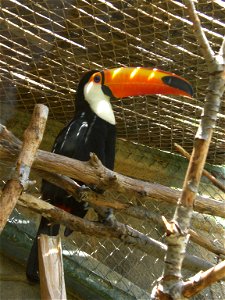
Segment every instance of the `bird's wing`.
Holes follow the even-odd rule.
[[[85,160],[84,154],[84,149],[83,145],[84,143],[84,139],[87,134],[88,129],[88,125],[87,121],[74,119],[65,127],[64,127],[58,135],[56,139],[53,147],[52,152],[63,155],[68,157],[75,158],[81,160]]]
[[[86,161],[90,159],[90,154],[91,152],[95,153],[104,165],[112,169],[113,167],[114,158],[115,154],[114,150],[115,146],[115,127],[106,125],[106,122],[97,117],[89,119],[76,119],[70,122],[59,134],[57,138],[53,148],[53,152],[59,154],[76,159],[83,161]]]

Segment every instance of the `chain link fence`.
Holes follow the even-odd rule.
[[[122,66],[149,66],[175,72],[191,82],[195,90],[195,95],[193,99],[165,96],[142,97],[119,100],[113,103],[117,124],[118,138],[134,142],[127,147],[118,147],[116,169],[130,176],[159,183],[174,188],[181,188],[186,168],[176,156],[171,155],[169,162],[155,153],[152,157],[147,156],[148,146],[174,153],[174,142],[183,146],[190,153],[201,113],[208,81],[208,74],[199,48],[192,33],[192,28],[182,1],[173,0],[169,1],[120,0],[110,1],[43,0],[33,1],[2,0],[0,11],[0,34],[1,56],[0,66],[1,110],[1,122],[7,124],[15,119],[18,111],[30,113],[36,103],[44,103],[50,108],[50,118],[65,123],[74,115],[74,94],[81,74],[90,69],[101,69]],[[63,240],[64,263],[68,282],[77,288],[76,282],[82,282],[83,289],[94,288],[104,295],[113,299],[147,299],[156,280],[162,274],[163,260],[158,258],[157,253],[153,251],[152,256],[118,240],[91,238],[75,232],[68,238]],[[115,212],[117,220],[129,225],[157,241],[164,242],[164,229],[161,223],[155,221],[161,219],[162,215],[170,220],[174,211],[174,206],[158,201],[141,200],[137,205],[142,206],[152,213],[152,219],[139,219],[120,212]],[[3,238],[5,244],[13,245],[13,240],[19,246],[17,253],[24,263],[29,250],[27,245],[31,244],[39,217],[25,209],[17,208],[11,217]],[[218,51],[225,33],[225,7],[223,1],[199,0],[196,7],[205,32],[214,50]],[[223,102],[208,157],[207,162],[218,167],[207,166],[217,179],[224,183],[225,128],[224,124],[225,106]],[[223,247],[224,233],[224,222],[221,218],[195,213],[193,217],[192,228],[219,247]],[[190,241],[187,252],[215,264],[220,259],[216,255]],[[224,194],[210,183],[207,179],[203,179],[199,191],[202,196],[224,201]],[[224,280],[200,294],[196,299],[225,299]],[[2,186],[10,175],[10,167],[1,161]],[[194,274],[191,270],[183,269],[185,278]],[[96,217],[91,209],[86,216],[91,219]],[[40,188],[38,184],[31,192],[37,195]],[[22,128],[23,118],[13,126]],[[107,193],[107,197],[116,201],[116,195]],[[7,248],[9,253],[14,256],[13,249]],[[123,195],[125,203],[131,201]],[[134,151],[139,151],[133,159],[132,156]]]
[[[74,95],[78,81],[82,73],[90,69],[100,69],[124,66],[138,66],[155,67],[174,72],[190,81],[195,91],[195,97],[191,99],[166,96],[126,99],[115,102],[114,107],[117,123],[118,136],[138,143],[148,145],[168,151],[174,151],[174,142],[180,144],[190,152],[192,148],[192,142],[201,113],[208,81],[208,74],[202,55],[193,35],[192,28],[182,1],[146,1],[142,0],[126,1],[104,1],[46,0],[36,1],[28,0],[23,2],[12,0],[2,0],[0,20],[1,21],[0,38],[2,56],[0,62],[2,119],[6,122],[15,112],[15,108],[21,109],[28,112],[32,112],[35,103],[45,103],[50,109],[50,117],[65,123],[71,119],[74,114]],[[225,9],[222,1],[200,0],[196,5],[203,28],[214,50],[218,51],[225,33]],[[208,162],[216,164],[224,164],[224,101],[221,107],[221,112],[209,152]]]
[[[96,289],[101,291],[106,299],[148,299],[156,280],[162,275],[163,265],[163,259],[158,250],[153,247],[151,253],[136,248],[135,245],[127,245],[120,240],[107,238],[97,238],[94,236],[87,236],[77,232],[73,232],[67,239],[63,237],[64,228],[61,228],[61,233],[63,246],[64,264],[67,281],[73,284],[78,281],[86,284],[91,289]],[[163,243],[164,239],[165,229],[160,220],[162,215],[168,219],[172,218],[176,206],[157,200],[139,200],[135,202],[130,195],[118,194],[106,191],[104,196],[112,201],[119,200],[125,203],[131,202],[136,205],[144,208],[150,213],[150,217],[141,219],[121,212],[115,212],[115,216],[119,222],[129,225],[149,237]],[[12,240],[18,248],[23,250],[22,260],[25,264],[29,251],[29,247],[36,232],[39,220],[39,216],[30,212],[28,209],[18,207],[10,219],[4,234],[3,243],[11,245]],[[192,220],[192,229],[219,248],[223,248],[224,234],[224,222],[221,218],[194,212]],[[220,261],[220,257],[190,240],[187,250],[187,253],[211,263],[215,264]],[[193,299],[224,299],[225,295],[224,280],[212,286]],[[222,201],[224,200],[224,193],[223,193],[204,179],[203,178],[200,188],[201,193],[208,197],[212,197]],[[189,266],[184,267],[183,272],[184,279],[196,274],[196,269]],[[97,216],[91,207],[87,213],[86,218],[93,221],[97,220]],[[182,179],[178,173],[173,176],[182,185]],[[39,187],[35,186],[28,192],[37,193]],[[184,166],[177,161],[176,168],[181,170]],[[9,250],[9,256],[14,254],[14,250]],[[220,173],[222,178],[225,173]],[[3,165],[5,171],[7,166]],[[151,166],[154,171],[154,164]]]

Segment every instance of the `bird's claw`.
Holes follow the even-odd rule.
[[[80,193],[92,191],[90,190],[92,189],[88,186],[84,184],[79,187],[79,191]]]
[[[114,217],[113,210],[111,209],[106,209],[103,214],[101,213],[100,215],[98,212],[98,216],[99,222],[100,222],[107,225],[111,225],[113,224],[115,220],[115,215]]]

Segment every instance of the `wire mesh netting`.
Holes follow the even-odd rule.
[[[173,152],[175,142],[183,146],[187,151],[191,151],[194,137],[202,110],[208,82],[208,74],[202,55],[193,35],[192,28],[182,1],[127,1],[123,0],[109,1],[42,0],[32,1],[1,0],[0,31],[1,55],[0,67],[1,85],[1,120],[7,124],[19,110],[31,113],[36,103],[44,103],[50,108],[50,118],[66,123],[74,114],[74,94],[81,74],[90,69],[101,69],[122,66],[140,66],[155,67],[174,72],[184,77],[192,83],[195,91],[195,97],[191,99],[168,96],[135,97],[116,101],[113,105],[116,117],[118,137],[143,145]],[[71,276],[70,266],[74,264],[83,275],[84,269],[87,282],[99,282],[100,287],[112,288],[112,298],[117,299],[116,288],[138,299],[147,299],[155,282],[162,272],[163,262],[154,251],[150,254],[117,240],[105,239],[84,236],[79,233],[73,233],[69,238],[63,240],[63,250],[67,273]],[[123,213],[116,213],[117,220],[129,225],[150,237],[163,242],[164,228],[159,221],[162,215],[169,219],[173,215],[174,207],[159,201],[142,200],[137,204],[148,209],[153,214],[151,219],[139,219]],[[223,1],[212,1],[200,0],[196,5],[204,30],[214,50],[218,51],[225,33],[225,6]],[[221,218],[195,213],[191,227],[218,246],[222,247],[224,233]],[[225,106],[223,101],[214,134],[207,161],[212,164],[223,165],[225,152]],[[15,229],[14,238],[21,233],[30,241],[35,233],[34,215],[23,209],[18,209],[8,222]],[[174,165],[177,171],[160,180],[156,171],[158,167],[155,160],[146,170],[155,174],[153,181],[169,186],[174,186],[181,188],[183,179],[178,173],[182,167],[176,158]],[[190,241],[187,252],[215,264],[219,257]],[[205,290],[199,299],[225,299],[224,281]],[[200,194],[223,202],[225,194],[205,181],[200,187]],[[216,177],[222,181],[225,179],[224,168],[217,172]],[[184,268],[184,277],[193,275],[195,271]],[[8,166],[1,164],[4,174],[8,173]],[[116,199],[114,194],[106,194],[112,200]],[[93,218],[95,213],[89,212],[88,217]],[[172,178],[177,182],[173,185]],[[33,231],[30,230],[32,223]]]
[[[117,299],[116,289],[122,290],[136,299],[149,299],[149,295],[156,281],[162,275],[163,261],[159,257],[158,251],[153,249],[151,254],[136,249],[135,246],[127,245],[120,241],[112,239],[98,239],[94,237],[89,237],[78,233],[74,233],[68,238],[63,241],[63,248],[65,272],[68,272],[68,265],[75,268],[75,272],[85,269],[86,273],[85,280],[95,280],[100,285],[110,286],[112,290],[112,299]],[[168,206],[157,203],[152,204],[144,203],[144,207],[150,208],[155,217],[154,220],[139,220],[129,216],[121,214],[116,214],[117,219],[122,222],[129,225],[150,237],[163,242],[164,228],[155,222],[155,218],[160,219],[161,214],[167,217],[171,217],[173,212],[173,206],[169,212]],[[192,226],[197,232],[213,242],[217,246],[222,247],[222,242],[221,237],[223,233],[223,229],[221,224],[211,217],[195,214],[193,219]],[[17,211],[9,222],[14,225],[14,230],[15,238],[19,232],[26,235],[30,241],[34,237],[30,232],[31,219],[26,216],[23,211]],[[225,293],[224,282],[222,281],[207,289],[199,296],[195,299],[224,299]],[[196,256],[214,264],[218,262],[218,257],[190,241],[188,248],[188,253]],[[194,274],[194,270],[189,267],[183,268],[183,276],[186,278]]]
[[[51,117],[64,122],[68,121],[74,115],[74,95],[77,83],[82,73],[90,69],[99,69],[122,66],[144,66],[161,68],[168,71],[172,71],[184,77],[191,82],[195,90],[195,97],[190,99],[175,97],[151,97],[117,101],[114,105],[117,120],[118,136],[140,143],[166,150],[173,151],[174,142],[181,144],[190,152],[192,146],[192,142],[202,108],[208,81],[207,71],[202,55],[193,35],[191,24],[181,1],[122,1],[30,1],[3,0],[1,10],[1,25],[0,34],[2,54],[1,66],[3,114],[5,119],[9,118],[15,107],[31,112],[35,103],[44,103],[48,105]],[[204,1],[197,2],[197,9],[205,32],[214,50],[218,52],[225,30],[225,10],[223,1]],[[208,158],[209,163],[223,164],[224,146],[224,103],[223,103]]]
[[[137,249],[134,245],[127,244],[120,240],[108,238],[97,238],[94,236],[87,236],[75,231],[68,239],[63,237],[64,228],[61,228],[61,232],[63,247],[65,274],[67,279],[72,277],[73,282],[84,280],[88,283],[90,289],[95,285],[102,288],[106,288],[109,293],[105,299],[110,295],[111,299],[127,299],[120,293],[124,293],[135,299],[148,299],[152,289],[157,279],[162,275],[163,263],[163,256],[158,248],[152,247],[150,251]],[[120,212],[114,212],[117,220],[128,225],[149,237],[163,243],[165,229],[160,220],[162,215],[169,219],[172,217],[175,209],[174,205],[154,200],[149,201],[144,199],[136,201],[130,195],[114,194],[113,192],[105,191],[105,198],[112,200],[120,200],[125,203],[131,203],[147,210],[149,213],[141,218],[134,215]],[[25,262],[28,256],[29,248],[37,229],[39,217],[33,214],[28,210],[24,208],[18,208],[11,217],[8,224],[14,228],[12,234],[7,228],[6,233],[7,239],[4,241],[10,246],[12,241],[18,243],[19,251],[24,250],[23,261]],[[192,219],[192,229],[212,243],[216,247],[223,249],[224,224],[221,218],[206,215],[195,212]],[[216,264],[220,259],[219,255],[211,252],[190,240],[187,251],[188,255],[192,255],[209,263]],[[224,281],[221,281],[209,288],[199,295],[194,299],[224,299],[225,293]],[[218,200],[224,200],[224,194],[205,179],[203,179],[199,191],[207,197],[212,197]],[[186,263],[183,269],[183,275],[185,279],[196,273],[195,264]],[[85,218],[89,220],[96,220],[96,215],[90,207]],[[182,186],[182,179],[179,172],[172,177],[177,182],[177,186]],[[14,251],[15,247],[11,247],[7,252],[10,257]],[[182,169],[183,165],[177,160],[176,168]],[[155,169],[154,163],[149,169]],[[223,168],[220,175],[224,176]],[[167,181],[172,179],[164,177]],[[32,193],[37,195],[37,191]],[[78,279],[75,274],[79,274]]]

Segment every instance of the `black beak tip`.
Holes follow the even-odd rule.
[[[194,93],[192,86],[186,81],[174,76],[164,76],[162,79],[162,80],[165,84],[174,88],[176,88],[185,92],[191,96],[192,97]]]

